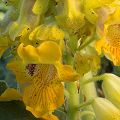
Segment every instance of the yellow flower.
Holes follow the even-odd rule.
[[[106,34],[105,34],[104,38],[100,39],[102,40],[97,41],[95,46],[97,51],[98,51],[99,54],[101,54],[102,50],[106,56],[113,61],[114,65],[118,65],[119,67],[120,63],[120,55],[119,57],[120,51],[120,24],[111,24],[113,25],[109,25],[107,28]]]
[[[73,81],[78,79],[78,75],[73,70],[70,66],[66,65],[62,65],[60,66],[61,68],[56,69],[56,67],[54,65],[50,64],[22,64],[24,63],[20,60],[12,60],[7,66],[8,68],[14,72],[18,81],[19,82],[23,92],[23,100],[26,106],[26,109],[30,111],[33,115],[39,118],[53,111],[62,105],[64,101],[64,88],[61,82],[64,81]]]
[[[35,64],[53,64],[56,68],[58,72],[60,78],[67,81],[74,81],[78,79],[79,79],[79,75],[74,71],[72,67],[68,65],[64,65],[61,63],[62,59],[62,55],[61,50],[58,44],[52,41],[46,41],[44,42],[37,47],[36,48],[30,45],[26,46],[26,47],[22,44],[21,43],[19,47],[18,48],[18,53],[20,57],[24,62],[24,63]]]
[[[83,5],[85,16],[88,20],[90,22],[93,24],[96,24],[98,18],[98,14],[94,11],[97,9],[106,5],[110,4],[116,0],[83,0]]]
[[[102,51],[109,59],[113,61],[114,65],[115,65],[119,66],[120,64],[120,55],[119,57],[120,51],[120,17],[119,19],[120,13],[120,7],[116,7],[115,11],[114,13],[110,15],[108,19],[104,25],[104,36],[100,39],[102,40],[98,40],[95,45],[96,49],[100,55],[101,53]]]
[[[64,93],[63,86],[60,79],[59,78],[56,68],[52,65],[44,64],[30,64],[24,65],[21,60],[14,61],[16,60],[12,61],[8,64],[8,68],[12,70],[15,74],[17,78],[17,79],[20,83],[20,86],[22,86],[26,85],[24,89],[23,87],[23,100],[26,106],[26,109],[32,112],[36,117],[40,117],[43,116],[43,115],[53,111],[62,105],[64,101]],[[20,70],[24,70],[25,71],[20,71]],[[22,67],[21,68],[21,69],[18,68]],[[20,65],[18,65],[19,63]],[[20,63],[21,61],[21,64]],[[21,81],[23,82],[20,82]]]

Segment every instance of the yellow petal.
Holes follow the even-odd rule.
[[[0,101],[5,101],[18,100],[22,100],[22,98],[21,94],[17,92],[18,91],[13,88],[7,88],[3,94],[2,92],[2,95],[0,97]]]
[[[45,114],[49,112],[53,111],[62,105],[64,101],[64,98],[63,85],[61,84],[57,75],[57,71],[55,67],[53,65],[49,65],[41,64],[42,65],[37,65],[36,71],[36,75],[33,78],[33,83],[28,87],[26,87],[23,97],[23,100],[26,106],[27,106],[27,110],[31,111],[36,117],[40,117]]]
[[[119,66],[120,66],[120,55],[119,57],[120,53],[120,48],[109,45],[111,44],[106,43],[106,45],[105,43],[103,47],[104,53],[106,53],[109,57],[110,55],[111,60],[113,61],[114,65]]]
[[[36,111],[32,108],[28,106],[27,105],[26,110],[28,110],[37,118],[41,118],[43,120],[59,120],[57,117],[51,114],[46,114],[42,116],[41,115],[39,112],[40,111]]]
[[[84,0],[83,3],[85,15],[86,17],[89,21],[90,22],[93,24],[95,24],[97,22],[98,16],[98,15],[95,11],[96,8],[99,8],[105,6],[103,5],[107,5],[113,2],[114,1],[116,0],[103,0],[105,1],[101,0]]]
[[[71,82],[74,81],[81,79],[80,78],[79,74],[74,70],[73,70],[72,66],[68,65],[63,65],[59,63],[60,64],[56,64],[56,66],[60,80],[63,81],[65,81],[70,82],[71,80]]]
[[[62,56],[60,48],[58,44],[54,42],[50,41],[46,41],[48,42],[43,42],[37,49],[38,52],[40,57],[40,61],[45,64],[47,64],[51,63],[52,64],[58,61],[61,61],[61,56]]]
[[[106,20],[106,24],[109,24],[107,25],[112,24],[116,24],[120,23],[120,16],[119,18],[120,14],[120,7],[118,3],[118,6],[115,6],[115,12],[113,14],[109,15],[109,17],[107,21]]]
[[[82,76],[86,73],[90,71],[94,73],[96,73],[96,70],[97,72],[100,67],[100,57],[96,54],[91,53],[93,54],[91,55],[84,53],[86,54],[80,54],[78,51],[75,55],[74,60],[74,65],[76,69],[76,70],[80,75],[81,76]]]
[[[102,53],[102,48],[105,43],[105,40],[103,39],[96,41],[95,46],[96,49],[99,55],[100,54]]]
[[[111,24],[112,25],[108,25],[106,28],[105,26],[105,34],[104,39],[100,40],[97,42],[96,43],[96,51],[97,49],[98,53],[101,53],[101,49],[107,57],[111,60],[113,61],[114,65],[118,65],[119,67],[120,63],[120,56],[119,58],[120,50],[120,24]]]
[[[27,67],[28,66],[25,66],[21,60],[15,59],[13,60],[12,60],[7,64],[7,68],[10,70],[12,70],[12,71],[16,76],[17,81],[22,84],[28,82],[32,81],[31,80],[31,75],[30,75],[28,70]]]
[[[46,120],[59,120],[55,115],[49,114],[47,114],[42,117],[42,118]]]
[[[39,56],[36,50],[36,48],[30,45],[28,45],[25,47],[23,43],[21,43],[18,48],[17,51],[20,57],[24,62],[25,63],[35,63],[39,62]]]
[[[30,41],[31,40],[36,40],[34,39],[40,40],[44,40],[57,41],[65,39],[64,38],[64,32],[60,29],[56,26],[58,25],[51,24],[49,25],[41,25],[34,29],[29,36]]]
[[[27,45],[25,48],[23,44],[19,44],[21,45],[17,48],[19,49],[17,50],[20,57],[25,63],[38,64],[36,63],[49,64],[53,64],[58,61],[61,61],[61,56],[62,56],[60,48],[58,44],[54,42],[50,41],[45,41],[47,42],[44,42],[39,46],[36,48],[30,45]]]

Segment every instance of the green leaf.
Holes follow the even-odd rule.
[[[27,112],[23,103],[19,101],[11,101],[9,102],[0,102],[0,120],[43,120],[41,119],[35,118],[28,110]]]
[[[1,80],[0,81],[0,95],[7,89],[7,85],[5,81]]]

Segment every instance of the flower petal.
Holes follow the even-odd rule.
[[[48,63],[46,64],[52,63],[50,64],[57,62],[57,61],[61,61],[61,56],[62,56],[60,48],[58,44],[54,42],[50,41],[49,41],[42,43],[37,49],[38,52],[40,57],[40,61],[45,64]]]
[[[0,95],[0,101],[5,101],[18,100],[22,100],[22,95],[21,97],[20,93],[18,93],[16,89],[12,88],[8,88],[3,92],[5,93],[2,93],[1,97]]]
[[[57,71],[55,67],[52,65],[48,65],[42,64],[37,66],[38,68],[36,69],[37,74],[33,77],[33,82],[30,86],[26,88],[24,92],[23,99],[24,102],[27,107],[27,110],[32,111],[32,113],[36,115],[37,116],[41,116],[49,112],[53,111],[62,105],[64,101],[64,96],[63,85],[61,84],[57,75]]]
[[[30,45],[29,45],[25,47],[23,46],[25,45],[21,44],[20,45],[18,48],[18,53],[21,59],[26,63],[31,63],[31,64],[35,63],[50,64],[54,64],[56,62],[61,60],[61,51],[59,45],[56,43],[51,41],[48,41],[44,42],[39,46],[36,48]]]
[[[7,68],[11,70],[12,70],[12,71],[16,76],[17,81],[22,84],[28,82],[32,81],[31,80],[31,76],[29,74],[29,70],[28,72],[26,67],[21,60],[15,59],[13,60],[12,60],[7,64]]]
[[[74,70],[73,70],[72,66],[68,65],[63,65],[59,63],[59,64],[56,65],[56,66],[60,80],[63,81],[65,81],[70,82],[71,80],[71,82],[74,81],[81,79],[80,78],[79,74]]]
[[[30,45],[28,45],[25,47],[23,43],[21,43],[18,48],[17,51],[20,57],[24,62],[25,63],[35,63],[39,62],[39,56],[36,50],[36,48]]]
[[[34,39],[41,40],[46,40],[57,41],[65,39],[64,38],[64,32],[60,29],[59,29],[57,25],[53,24],[48,25],[50,24],[47,25],[43,24],[45,25],[41,25],[37,27],[33,30],[29,36],[30,41],[31,40],[36,40]]]

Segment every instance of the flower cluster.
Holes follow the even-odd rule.
[[[107,58],[116,66],[120,66],[120,16],[120,1],[118,0],[80,0],[3,0],[0,4],[7,5],[2,8],[5,9],[4,14],[0,20],[0,58],[5,60],[7,69],[15,75],[17,84],[20,87],[14,88],[9,87],[0,95],[0,101],[4,101],[19,100],[23,102],[26,107],[26,110],[30,111],[36,118],[47,120],[58,120],[58,117],[54,115],[54,111],[65,106],[67,120],[77,120],[81,119],[90,120],[120,120],[120,99],[119,101],[120,93],[120,78],[115,75],[106,73],[99,76],[96,76],[101,68],[101,54]],[[95,84],[96,80],[103,80],[102,85],[102,92],[106,98],[101,98],[97,93]]]

